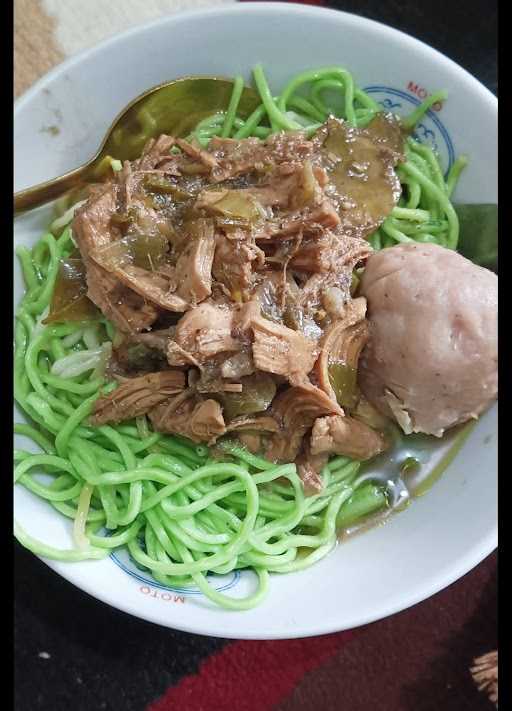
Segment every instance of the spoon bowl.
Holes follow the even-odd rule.
[[[130,102],[116,117],[107,132],[97,152],[92,159],[83,165],[61,176],[18,192],[14,196],[14,216],[56,199],[66,192],[88,182],[99,181],[106,169],[110,158],[121,160],[133,160],[139,156],[146,141],[163,133],[181,137],[187,136],[199,121],[213,114],[225,111],[229,104],[233,87],[232,79],[213,77],[187,76],[153,87]],[[236,112],[243,118],[247,118],[260,102],[258,94],[253,90],[245,86]]]

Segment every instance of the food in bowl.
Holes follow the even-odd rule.
[[[103,180],[77,195],[33,249],[18,249],[26,284],[16,326],[16,398],[34,424],[16,424],[16,431],[33,439],[42,453],[16,450],[15,479],[74,521],[75,549],[62,551],[37,542],[16,525],[15,534],[24,545],[43,556],[71,561],[105,557],[115,547],[126,546],[133,561],[164,585],[197,585],[210,600],[233,610],[255,606],[267,592],[270,572],[289,572],[309,566],[333,549],[340,532],[400,506],[408,499],[407,475],[418,463],[396,455],[407,433],[440,434],[475,417],[496,398],[496,276],[456,254],[460,218],[450,199],[466,158],[457,159],[445,179],[435,153],[411,137],[415,124],[441,95],[434,95],[405,120],[383,112],[342,67],[329,67],[297,75],[275,99],[259,66],[253,74],[262,104],[245,120],[236,116],[243,80],[236,78],[229,109],[204,119],[186,139],[165,135],[149,139],[139,159],[121,164],[113,157]],[[260,579],[256,593],[236,600],[211,588],[206,574],[252,568]],[[459,398],[440,403],[447,387],[458,389],[482,363],[486,377]],[[452,313],[451,291],[438,277],[445,264],[453,277],[464,296],[459,313]],[[365,463],[390,456],[399,463],[393,477],[365,473]],[[451,329],[456,336],[451,347],[442,337]]]
[[[476,418],[492,404],[497,393],[497,277],[493,272],[476,265],[457,253],[435,244],[402,244],[393,248],[376,253],[368,261],[361,281],[361,291],[367,298],[373,333],[360,364],[360,385],[367,398],[382,412],[397,420],[405,433],[420,432],[441,437],[447,429]]]

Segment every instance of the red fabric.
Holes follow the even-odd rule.
[[[445,711],[493,711],[486,695],[478,691],[469,671],[474,658],[497,647],[496,596],[496,552],[458,582],[420,604],[398,614],[354,631],[300,640],[252,642],[232,642],[203,661],[196,673],[185,677],[149,707],[148,711],[262,711],[376,711]]]
[[[169,689],[162,698],[150,705],[146,711],[175,711],[180,708],[189,711],[267,711],[287,697],[306,673],[313,670],[335,655],[344,644],[354,635],[353,631],[319,637],[281,641],[247,641],[233,642],[204,661],[196,674],[185,677],[178,685]]]

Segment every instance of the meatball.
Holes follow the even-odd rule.
[[[406,243],[374,253],[369,258],[361,281],[360,293],[367,298],[370,338],[360,360],[359,379],[361,390],[369,401],[383,413],[396,419],[405,433],[418,432],[441,436],[447,428],[479,416],[497,396],[497,276],[492,272],[475,265],[458,253],[433,244],[414,244]]]

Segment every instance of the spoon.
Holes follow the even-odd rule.
[[[183,77],[150,89],[131,101],[114,120],[94,157],[83,165],[61,176],[18,192],[14,196],[14,216],[51,201],[72,189],[89,182],[97,182],[103,174],[109,157],[123,161],[138,158],[147,140],[163,133],[181,137],[187,136],[199,121],[217,112],[225,111],[228,107],[233,87],[233,80],[215,77]],[[254,90],[245,87],[236,114],[246,119],[261,101]]]

